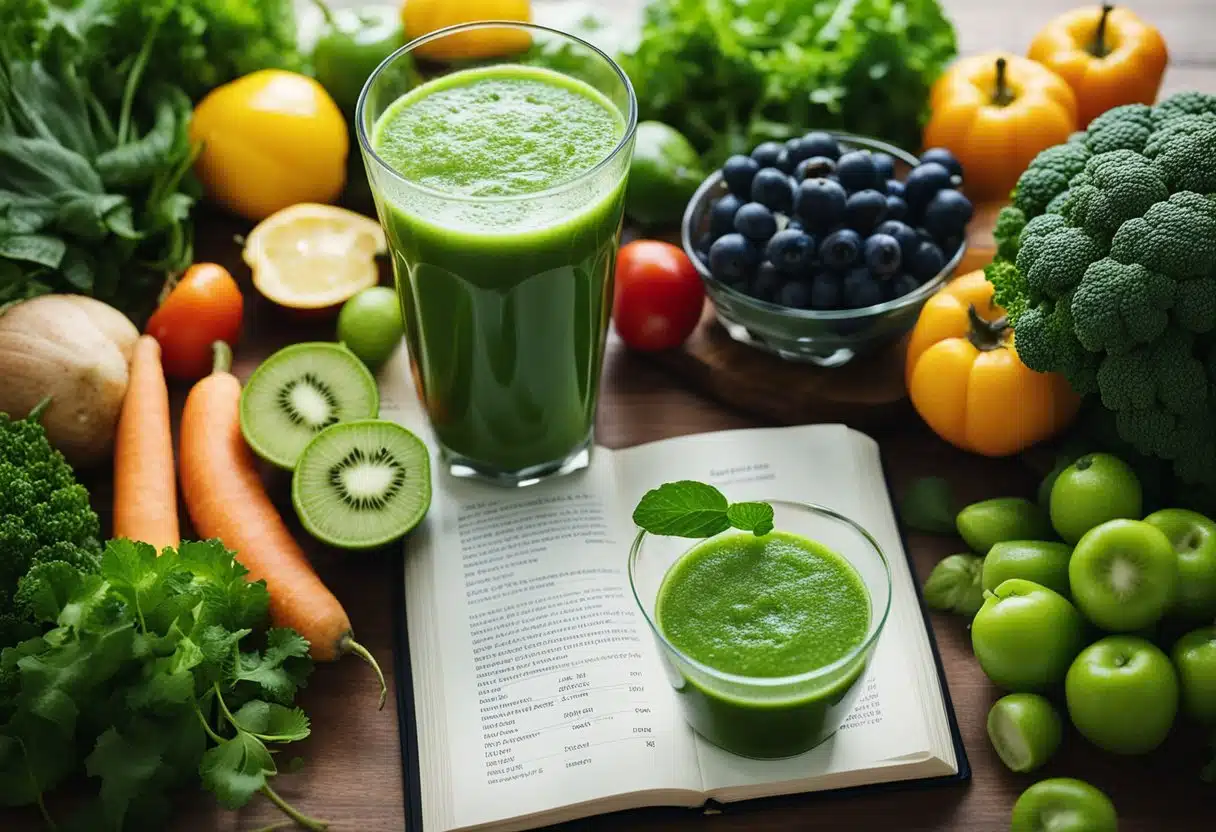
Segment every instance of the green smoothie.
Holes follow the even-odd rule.
[[[773,679],[797,676],[832,664],[854,652],[866,637],[870,622],[870,598],[860,575],[842,556],[801,535],[777,531],[761,537],[745,532],[717,536],[693,548],[671,567],[659,590],[655,606],[656,624],[667,641],[684,655],[720,673],[752,679]],[[865,654],[829,677],[777,689],[734,683],[719,684],[702,674],[686,672],[681,692],[691,725],[712,742],[734,753],[757,758],[786,757],[806,750],[821,740],[829,709],[841,701],[864,671]]]
[[[375,153],[405,181],[380,178],[376,201],[393,256],[408,345],[417,368],[417,380],[438,439],[448,453],[475,467],[493,472],[521,472],[557,464],[590,442],[604,341],[611,309],[613,265],[619,241],[627,159],[606,161],[621,142],[627,124],[619,108],[589,85],[553,71],[517,65],[499,65],[454,72],[414,89],[387,107],[370,132]]]

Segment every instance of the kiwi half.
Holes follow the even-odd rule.
[[[253,372],[243,389],[240,400],[240,426],[246,441],[258,456],[282,468],[293,470],[303,449],[321,430],[338,423],[378,416],[379,394],[376,380],[364,364],[347,348],[339,344],[326,342],[305,342],[286,347],[273,354]]]
[[[338,423],[321,431],[310,441],[301,454],[292,479],[292,501],[303,527],[316,538],[333,546],[348,549],[362,549],[378,547],[404,536],[423,519],[431,503],[430,455],[424,443],[414,434],[397,423],[376,419]]]

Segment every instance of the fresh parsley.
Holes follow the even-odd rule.
[[[733,528],[763,536],[773,530],[774,511],[771,505],[761,502],[743,502],[730,504],[725,495],[713,486],[698,481],[684,480],[664,484],[646,493],[633,512],[633,520],[636,525],[655,535],[701,538],[709,537]]]
[[[118,539],[107,543],[97,575],[69,568],[33,572],[21,580],[38,619],[51,629],[0,654],[0,761],[0,805],[37,805],[50,828],[57,826],[46,797],[73,775],[84,774],[97,783],[96,792],[79,817],[69,818],[65,828],[124,830],[162,828],[171,813],[173,792],[200,781],[225,808],[239,808],[259,792],[305,829],[324,829],[325,823],[303,815],[275,793],[270,781],[280,771],[275,752],[310,735],[309,718],[292,702],[312,671],[308,642],[290,629],[266,629],[268,596],[264,582],[249,582],[246,571],[219,541],[187,542],[159,554],[150,545]]]

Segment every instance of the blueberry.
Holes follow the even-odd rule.
[[[937,147],[928,149],[921,155],[920,160],[922,164],[931,162],[939,164],[946,168],[951,174],[961,178],[964,174],[961,164],[953,154],[948,149]]]
[[[752,181],[760,166],[752,157],[736,154],[727,159],[722,168],[723,177],[731,193],[740,198],[745,200],[750,197]]]
[[[697,259],[706,269],[710,269],[710,260],[708,250],[696,249],[695,254]]]
[[[747,284],[746,293],[758,299],[771,302],[776,300],[777,294],[783,283],[783,279],[775,267],[770,263],[766,261],[761,263],[754,276]]]
[[[913,277],[905,272],[887,283],[887,294],[890,299],[901,297],[917,289],[921,284]]]
[[[727,194],[714,203],[710,211],[709,233],[712,238],[716,239],[733,231],[735,215],[742,201],[733,194]]]
[[[798,219],[790,219],[786,225],[786,229],[793,230],[804,230],[804,226],[802,222]]]
[[[856,309],[872,306],[882,302],[882,287],[865,268],[857,268],[845,275],[842,281],[842,298],[844,307]]]
[[[825,157],[817,156],[804,159],[798,163],[794,175],[796,180],[800,182],[806,179],[831,176],[835,171],[835,162]]]
[[[886,185],[886,194],[889,196],[894,196],[902,199],[905,194],[905,187],[902,181],[895,179],[888,179]]]
[[[882,180],[888,180],[893,179],[895,174],[894,163],[894,159],[891,155],[881,152],[876,152],[871,155],[872,161],[878,176]]]
[[[777,219],[769,208],[757,202],[749,202],[741,206],[735,216],[734,225],[736,231],[748,239],[761,243],[765,242],[777,232]]]
[[[914,213],[920,213],[940,189],[950,187],[950,173],[945,167],[936,162],[927,162],[918,166],[911,171],[905,180],[905,200]]]
[[[938,240],[943,240],[947,237],[959,234],[964,230],[974,213],[972,203],[960,192],[946,187],[936,193],[925,208],[923,220],[924,227]]]
[[[772,167],[776,165],[779,154],[784,148],[779,142],[769,141],[761,144],[754,148],[750,154],[752,159],[756,161],[761,168]]]
[[[838,270],[844,270],[858,261],[861,253],[862,239],[856,231],[846,228],[834,232],[828,235],[822,242],[819,249],[820,261],[828,268]]]
[[[951,259],[958,250],[962,243],[963,237],[957,234],[948,236],[942,240],[939,246],[943,250],[943,255],[947,260]]]
[[[776,160],[775,167],[788,175],[792,175],[796,167],[796,163],[791,157],[787,149],[783,147]]]
[[[736,233],[729,233],[715,240],[711,247],[709,256],[711,274],[717,279],[729,284],[746,278],[755,270],[761,259],[759,249],[740,234]]]
[[[830,133],[819,131],[812,131],[804,135],[802,139],[802,146],[808,151],[808,156],[821,156],[833,160],[839,159],[840,153],[839,147],[834,137]]]
[[[878,187],[880,183],[871,154],[866,151],[851,151],[842,155],[839,159],[836,166],[836,172],[842,185],[851,193]]]
[[[912,276],[923,282],[931,279],[941,271],[946,262],[941,250],[936,244],[929,242],[922,242],[914,252],[907,265],[907,269]]]
[[[774,167],[766,167],[758,171],[752,183],[751,194],[751,199],[764,205],[774,211],[789,213],[793,206],[793,192],[790,179],[786,174]]]
[[[766,258],[785,274],[792,276],[802,276],[808,272],[816,254],[815,243],[811,236],[802,231],[788,228],[778,232],[769,240],[765,252]]]
[[[882,222],[876,229],[874,233],[890,236],[901,246],[901,259],[906,262],[910,260],[912,256],[922,241],[916,232],[909,226],[902,222],[892,219]]]
[[[893,236],[877,233],[866,239],[864,246],[864,258],[867,266],[873,274],[879,277],[889,277],[899,270],[902,254],[900,245]]]
[[[867,234],[878,224],[883,220],[886,210],[886,197],[876,190],[868,189],[856,192],[848,197],[846,205],[846,223],[852,228],[863,234]]]
[[[796,166],[814,155],[812,148],[809,147],[802,137],[797,137],[789,140],[785,143],[785,149],[792,163]]]
[[[901,220],[907,217],[909,212],[907,204],[901,197],[893,196],[886,196],[886,216],[888,219]]]
[[[818,310],[829,310],[838,308],[841,301],[842,288],[839,276],[829,273],[821,273],[814,276],[810,284],[811,296],[811,308]]]
[[[810,284],[802,280],[789,280],[780,287],[777,298],[778,302],[784,306],[799,309],[809,309],[812,305],[812,289]]]
[[[846,190],[838,182],[825,178],[805,179],[799,186],[799,195],[798,204],[799,214],[809,225],[822,228],[829,227],[844,221],[847,198]]]

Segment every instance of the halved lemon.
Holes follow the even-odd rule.
[[[337,307],[358,292],[379,282],[379,267],[375,257],[387,251],[384,231],[377,221],[344,208],[317,203],[300,203],[278,211],[261,222],[247,235],[242,256],[251,269],[255,288],[273,302],[292,309],[315,310]]]

